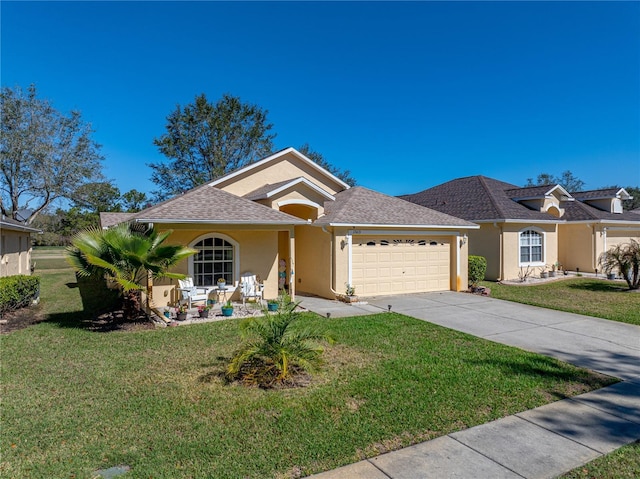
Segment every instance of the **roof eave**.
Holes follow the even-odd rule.
[[[442,229],[480,229],[479,225],[472,224],[450,225],[428,224],[421,225],[383,224],[365,223],[367,224],[349,223],[335,223],[331,222],[326,225],[333,227],[366,228],[376,227],[374,228],[394,228],[407,229],[426,228],[435,229],[433,228]]]
[[[138,223],[148,223],[171,224],[204,224],[227,225],[296,225],[307,224],[309,223],[302,220],[296,221],[266,221],[244,220],[235,220],[231,221],[225,220],[195,219],[180,219],[158,218],[136,218],[134,221]]]

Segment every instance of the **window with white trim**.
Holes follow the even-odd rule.
[[[213,237],[204,238],[192,247],[198,251],[193,257],[193,270],[194,284],[198,286],[214,286],[219,278],[224,278],[227,284],[233,284],[234,274],[234,247],[231,243],[220,237],[213,236]]]
[[[541,263],[543,260],[543,234],[537,231],[529,229],[521,232],[520,235],[520,263]]]

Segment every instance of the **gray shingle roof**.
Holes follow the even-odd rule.
[[[182,195],[153,206],[134,215],[134,219],[141,221],[166,222],[210,223],[233,224],[307,224],[303,220],[260,204],[205,184],[188,191]]]
[[[8,217],[4,215],[0,215],[0,228],[4,228],[8,230],[23,231],[33,233],[39,233],[42,231],[26,224]]]
[[[128,221],[134,217],[135,213],[109,212],[100,212],[100,223],[102,228],[107,228]]]
[[[558,222],[592,220],[615,221],[638,221],[631,212],[616,214],[603,211],[577,200],[561,202],[560,206],[565,209],[565,213],[560,220],[549,214],[531,209],[513,200],[515,198],[542,196],[556,185],[548,185],[524,188],[482,176],[471,176],[450,181],[414,194],[401,196],[403,199],[456,216],[472,221],[495,220],[514,220]],[[596,190],[600,193],[611,190]],[[576,198],[581,193],[571,194]],[[614,195],[620,189],[614,189]]]
[[[606,188],[608,189],[593,190],[571,193],[574,198],[582,200],[594,199],[611,198],[616,198],[618,192],[622,188]]]
[[[291,180],[287,180],[271,184],[266,184],[248,193],[243,196],[245,198],[253,201],[267,198],[268,194],[273,191],[291,182]]]
[[[622,213],[612,213],[607,211],[603,211],[580,201],[574,201],[572,202],[561,202],[560,206],[565,209],[565,213],[562,218],[567,221],[592,221],[596,220],[630,222],[640,222],[640,217],[629,210]]]
[[[556,220],[551,215],[530,209],[523,205],[512,200],[507,191],[513,194],[515,190],[521,190],[521,187],[483,176],[472,176],[453,180],[414,194],[401,196],[404,199],[445,213],[472,221],[515,219],[552,221]]]
[[[325,215],[314,222],[319,225],[328,224],[369,225],[389,225],[434,226],[475,227],[473,223],[393,197],[361,187],[356,186],[335,195],[335,201],[325,201]]]

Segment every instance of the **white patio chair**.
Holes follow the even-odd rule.
[[[240,293],[243,304],[246,310],[246,299],[253,298],[258,301],[262,304],[263,297],[263,293],[264,285],[258,282],[256,275],[248,272],[241,275],[240,289]]]
[[[198,287],[194,286],[193,278],[187,277],[186,279],[178,280],[180,288],[176,288],[181,292],[182,298],[181,302],[187,301],[188,307],[191,310],[193,302],[202,301],[206,302],[208,298],[209,292],[211,288],[203,287]]]

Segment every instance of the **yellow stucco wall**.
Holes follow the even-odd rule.
[[[264,284],[264,298],[275,298],[278,294],[278,285],[277,266],[279,246],[279,233],[277,229],[269,230],[232,229],[214,230],[209,231],[203,228],[193,229],[187,228],[183,225],[162,225],[158,228],[163,231],[170,229],[174,230],[167,240],[167,244],[177,244],[190,245],[205,234],[214,233],[225,235],[239,244],[239,269],[234,272],[234,281],[238,281],[242,273],[249,272],[258,275]],[[177,280],[164,279],[156,281],[154,285],[154,306],[158,307],[173,303],[178,299],[177,293],[174,289],[177,285]],[[173,271],[184,274],[189,274],[188,259],[179,263]],[[237,290],[231,299],[237,300],[240,296]]]
[[[574,224],[560,225],[560,234],[559,253],[560,261],[566,269],[574,271],[578,268],[585,272],[594,272],[596,268],[601,269],[598,263],[601,253],[616,245],[630,242],[631,238],[640,241],[640,226],[633,224],[618,224],[611,226],[604,224],[583,224]]]
[[[483,256],[487,261],[487,269],[485,277],[488,280],[497,280],[502,279],[500,251],[500,244],[501,224],[496,225],[492,224],[481,224],[479,230],[468,230],[468,254],[471,255]]]
[[[320,227],[303,225],[295,227],[296,249],[296,256],[294,268],[294,279],[297,292],[307,293],[329,298],[335,297],[331,291],[332,263],[332,257],[330,253],[331,243],[331,235],[324,232]]]
[[[541,224],[531,225],[522,223],[505,223],[503,226],[503,260],[504,280],[517,279],[521,270],[520,259],[520,232],[526,229],[532,229],[544,234],[543,260],[540,264],[536,263],[530,266],[534,276],[539,276],[543,265],[546,265],[546,269],[550,271],[552,265],[558,261],[558,237],[556,224]],[[527,268],[527,265],[522,265],[523,270]]]
[[[592,273],[597,266],[596,245],[600,233],[594,230],[594,226],[587,224],[561,224],[559,227],[559,261],[563,266],[565,270],[572,271],[578,270]]]
[[[239,196],[242,196],[259,188],[267,184],[273,184],[287,180],[292,180],[299,177],[304,177],[332,194],[334,194],[343,189],[341,185],[327,177],[319,171],[309,165],[293,155],[289,153],[266,164],[255,168],[243,173],[243,174],[222,182],[216,185],[219,188]]]
[[[23,275],[30,275],[31,255],[32,250],[30,234],[26,232],[15,231],[4,228],[0,232],[0,277],[10,276],[22,274]]]

